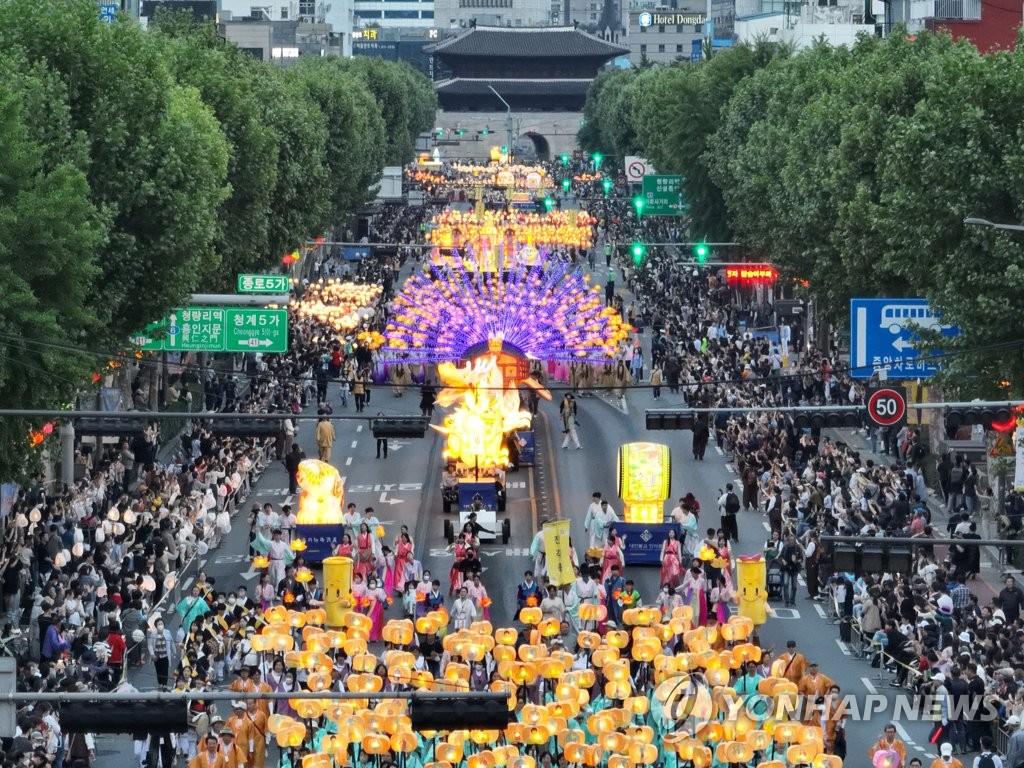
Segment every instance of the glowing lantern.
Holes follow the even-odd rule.
[[[843,760],[839,757],[835,755],[825,754],[818,754],[813,759],[812,764],[813,768],[842,768],[843,764]]]

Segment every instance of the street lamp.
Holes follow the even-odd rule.
[[[975,217],[967,217],[962,221],[966,225],[983,226],[999,230],[1016,231],[1024,231],[1024,225],[996,223],[986,219]]]
[[[513,131],[511,107],[507,101],[490,85],[488,85],[488,89],[506,106],[507,110],[506,129],[507,127],[509,155],[508,159],[511,161],[511,151],[513,147]]]

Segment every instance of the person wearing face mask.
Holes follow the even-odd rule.
[[[378,581],[376,577],[371,576],[368,581],[366,591],[363,599],[367,602],[367,614],[371,620],[370,641],[380,641],[382,637],[382,632],[384,625],[384,607],[388,598]]]
[[[148,647],[150,656],[153,660],[158,686],[165,689],[169,679],[169,669],[177,664],[176,655],[177,648],[170,630],[166,629],[163,618],[157,618],[148,637]]]
[[[681,607],[683,604],[682,598],[678,595],[675,588],[667,584],[662,587],[657,600],[657,606],[660,611],[664,621],[668,621],[671,617],[672,613],[676,607]]]

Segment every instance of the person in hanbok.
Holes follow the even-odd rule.
[[[368,581],[367,587],[362,599],[365,609],[365,613],[371,618],[371,628],[369,636],[370,641],[382,641],[382,630],[384,626],[384,614],[388,596],[375,576],[371,576]]]
[[[733,596],[732,590],[727,584],[724,576],[720,576],[716,584],[712,589],[710,595],[711,610],[715,613],[718,622],[721,626],[728,621],[731,614],[729,604]]]
[[[364,583],[374,569],[374,538],[367,523],[365,521],[361,524],[359,533],[356,539],[356,553],[354,569],[354,573],[362,575]]]
[[[176,611],[181,617],[181,632],[187,637],[194,621],[212,610],[209,605],[202,595],[200,585],[193,585],[191,595],[187,596],[180,601],[176,607]]]
[[[416,586],[415,590],[416,594],[416,618],[420,618],[426,615],[430,610],[428,606],[427,599],[431,592],[432,584],[431,575],[429,571],[424,571],[419,582]]]
[[[674,529],[670,528],[661,548],[661,567],[660,580],[661,586],[677,587],[680,583],[682,574],[680,544]]]
[[[472,582],[467,585],[469,595],[474,604],[476,618],[486,621],[490,620],[489,608],[491,604],[491,600],[485,587],[482,582],[479,573],[473,575]]]
[[[579,606],[583,604],[597,605],[601,604],[603,599],[600,593],[600,584],[592,578],[591,570],[587,565],[580,569],[579,574],[572,586],[572,590],[575,594],[577,631],[595,628],[590,621],[579,622]]]
[[[348,533],[344,533],[341,541],[336,548],[335,555],[341,557],[353,558],[353,546],[351,537]]]
[[[620,521],[617,515],[606,500],[601,500],[596,509],[592,503],[588,509],[584,524],[585,529],[590,532],[590,548],[601,548],[605,546],[607,539],[608,531],[613,524]]]
[[[462,586],[463,572],[460,566],[467,556],[467,551],[469,547],[465,533],[460,533],[459,537],[454,543],[453,548],[455,558],[449,574],[450,583],[449,596],[455,595]]]
[[[536,577],[540,578],[546,575],[546,552],[543,525],[547,520],[542,521],[542,529],[535,534],[530,546],[529,553],[534,560],[534,572]]]
[[[396,592],[404,592],[406,581],[415,577],[414,547],[406,527],[403,526],[395,542],[395,565],[394,588]]]
[[[724,578],[727,588],[731,591],[734,589],[731,571],[731,556],[728,542],[725,537],[719,536],[717,544],[717,548],[718,556],[714,565],[719,568],[720,574]],[[717,562],[720,558],[721,562]]]
[[[276,692],[282,692],[289,693],[301,690],[296,680],[294,672],[290,670],[285,670],[283,677],[277,686],[274,682],[270,682],[271,688]],[[297,718],[297,713],[291,705],[289,699],[279,699],[274,702],[275,714],[281,715],[293,718]]]
[[[381,550],[381,559],[382,563],[380,577],[385,595],[390,596],[393,594],[396,574],[396,563],[394,555],[389,547],[383,546]]]
[[[368,615],[369,602],[364,600],[367,590],[367,585],[361,573],[353,573],[352,580],[352,596],[353,606],[357,613]]]
[[[681,548],[681,555],[694,555],[699,548],[699,505],[691,493],[681,499],[679,504],[672,512],[672,519],[681,526],[682,531],[680,544]]]
[[[606,580],[611,573],[613,567],[617,567],[621,575],[624,568],[624,557],[621,546],[621,541],[614,532],[609,532],[603,551],[601,578],[602,582]]]
[[[255,589],[253,598],[259,606],[259,609],[262,613],[272,606],[276,592],[271,582],[268,572],[263,572]]]
[[[673,585],[668,584],[664,584],[659,593],[656,604],[661,613],[663,622],[668,623],[675,608],[683,606],[683,601]]]
[[[684,574],[680,590],[684,605],[690,605],[692,612],[694,626],[704,626],[707,622],[708,609],[706,596],[707,588],[707,582],[700,559],[694,558],[690,569]]]
[[[272,537],[269,541],[258,532],[252,544],[253,549],[266,556],[269,561],[268,573],[270,577],[270,582],[276,589],[285,578],[286,567],[294,561],[296,555],[282,537],[282,531],[276,527],[272,532]]]
[[[450,615],[453,622],[453,626],[456,631],[463,629],[468,630],[475,619],[476,607],[469,595],[469,590],[468,586],[464,585],[460,588],[458,596],[453,602],[451,608]]]
[[[417,590],[417,583],[410,580],[406,582],[402,597],[402,602],[403,612],[406,619],[414,620],[417,616],[417,606],[418,608],[417,598],[419,594]]]
[[[346,532],[353,536],[357,533],[363,520],[361,514],[354,503],[348,503],[346,511],[342,517],[342,524]]]

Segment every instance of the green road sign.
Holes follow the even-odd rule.
[[[285,275],[263,274],[240,274],[237,278],[237,293],[255,293],[284,294],[289,291],[289,278]]]
[[[643,216],[679,216],[689,208],[683,203],[682,177],[677,175],[645,175],[642,180]]]
[[[287,309],[272,309],[226,308],[226,328],[225,351],[232,352],[256,352],[283,353],[287,351],[288,335],[288,324]]]
[[[281,353],[287,351],[288,326],[287,309],[200,307],[175,309],[166,319],[149,324],[143,332],[130,338],[131,343],[145,351],[210,352],[256,352]]]

